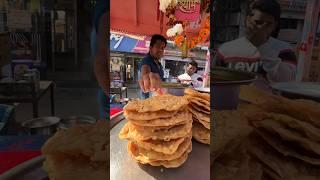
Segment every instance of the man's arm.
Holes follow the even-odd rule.
[[[141,69],[141,78],[139,82],[141,88],[143,92],[157,91],[160,90],[161,83],[161,79],[159,74],[155,73],[152,73],[151,70],[150,66],[147,64],[142,64]]]
[[[97,51],[94,62],[94,67],[95,75],[100,86],[103,90],[106,95],[109,95],[109,85],[110,87],[109,78],[109,73],[108,67],[109,69],[109,55],[108,57],[109,51],[107,45],[107,40],[108,40],[107,36],[108,32],[107,23],[107,13],[104,13],[101,17],[99,21],[99,24],[97,34]]]
[[[283,82],[294,81],[295,79],[297,67],[296,66],[296,61],[297,63],[296,57],[293,51],[287,50],[279,53],[281,54],[276,58],[273,59],[279,59],[276,61],[270,61],[275,63],[274,64],[273,66],[276,67],[273,72],[269,72],[269,74],[267,74],[268,80],[271,82]],[[270,66],[271,68],[272,66],[272,65]]]

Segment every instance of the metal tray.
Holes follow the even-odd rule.
[[[188,159],[183,165],[178,168],[171,169],[167,169],[163,167],[153,167],[149,165],[143,165],[138,163],[133,159],[130,156],[127,151],[127,141],[119,139],[118,135],[121,129],[127,121],[121,113],[111,118],[111,122],[114,121],[118,121],[119,123],[114,126],[113,127],[110,132],[110,179],[115,180],[126,180],[130,179],[149,180],[183,180],[187,179],[208,180],[210,179],[210,150],[208,145],[201,144],[193,140],[193,147],[192,151],[189,155]],[[119,122],[119,118],[121,121]]]
[[[273,88],[274,93],[277,93],[288,98],[297,99],[301,98],[306,99],[308,99],[320,102],[320,83],[308,82],[286,82],[284,83],[275,83],[271,84],[272,90]]]
[[[47,173],[42,169],[42,165],[45,159],[45,157],[43,156],[39,156],[37,157],[18,165],[18,166],[15,167],[1,175],[0,174],[0,179],[3,180],[49,180]]]

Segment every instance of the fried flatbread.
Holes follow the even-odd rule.
[[[304,180],[304,178],[310,178],[315,180],[315,177],[320,177],[320,167],[318,166],[311,165],[302,161],[292,158],[286,157],[282,155],[275,149],[271,146],[262,138],[258,134],[256,130],[255,132],[250,135],[248,139],[249,144],[247,146],[249,153],[260,161],[263,165],[263,166],[268,168],[268,170],[264,169],[265,173],[266,173],[270,176],[274,176],[279,178],[273,178],[276,179],[289,179]]]
[[[260,129],[256,129],[256,132],[271,146],[283,155],[287,157],[293,157],[301,160],[308,163],[315,165],[320,165],[320,159],[317,154],[310,153],[296,144],[292,143],[289,143],[280,139],[282,138],[276,135],[269,132],[262,128],[258,128]]]
[[[215,158],[218,158],[221,153],[225,151],[225,150],[228,145],[228,149],[232,149],[231,147],[237,146],[245,138],[252,132],[252,129],[244,118],[239,112],[235,111],[215,111],[214,114],[214,119],[216,123],[216,138],[213,139],[214,142],[211,145],[212,150]]]
[[[210,174],[212,175],[214,180],[235,180],[233,179],[242,180],[260,180],[262,177],[262,169],[261,165],[252,159],[250,157],[247,153],[245,147],[241,145],[239,145],[234,149],[230,151],[225,152],[217,159],[216,160],[213,168],[213,172]]]
[[[208,101],[204,99],[197,97],[190,96],[186,96],[186,97],[189,101],[190,102],[191,102],[198,105],[199,106],[200,106],[206,109],[210,110],[210,101]]]
[[[284,114],[272,113],[257,113],[254,117],[248,118],[253,121],[251,122],[255,122],[260,123],[257,121],[262,121],[261,123],[265,122],[262,120],[268,120],[278,125],[274,127],[282,126],[281,127],[289,130],[286,131],[289,131],[294,134],[303,138],[306,138],[314,142],[319,143],[320,141],[320,129],[306,122],[298,120],[294,118]]]
[[[202,124],[195,122],[193,124],[192,132],[193,138],[199,142],[206,144],[210,144],[210,130],[209,130],[202,125]]]
[[[248,152],[254,157],[258,159],[262,164],[270,170],[271,171],[267,171],[267,173],[272,173],[272,176],[275,176],[281,179],[285,179],[285,175],[282,168],[281,167],[281,159],[280,161],[281,156],[279,156],[275,150],[269,145],[255,132],[251,134],[250,134],[248,138],[247,145]]]
[[[199,112],[200,112],[210,115],[211,114],[210,109],[211,108],[207,108],[210,110],[208,110],[202,107],[197,105],[197,104],[191,102],[189,105],[190,107],[198,111]]]
[[[282,99],[278,101],[269,102],[265,103],[259,105],[259,107],[263,109],[264,111],[272,113],[284,114],[292,117],[299,120],[307,122],[317,127],[318,128],[320,128],[320,112],[318,109],[314,108],[312,109],[307,106],[305,106],[302,104],[293,100],[286,99]]]
[[[210,123],[202,120],[200,119],[195,118],[197,117],[193,117],[193,121],[196,122],[201,123],[205,128],[210,130],[211,126],[210,128]]]
[[[189,106],[189,111],[197,118],[195,119],[201,120],[206,122],[210,122],[210,115],[206,114],[203,113],[198,111],[195,109],[191,107],[191,109]]]
[[[129,122],[122,128],[119,134],[119,138],[122,139],[126,139],[135,141],[154,140],[158,140],[171,141],[169,140],[185,137],[192,131],[192,120],[185,124],[177,125],[169,129],[167,129],[155,131],[149,130],[151,131],[145,130],[139,130],[135,127],[138,127]]]
[[[170,161],[176,159],[180,157],[187,151],[188,153],[191,152],[192,148],[192,146],[191,137],[187,138],[185,138],[185,139],[179,146],[177,150],[177,151],[172,154],[166,154],[158,152],[151,150],[147,150],[144,148],[140,147],[137,143],[133,142],[129,142],[128,145],[128,150],[137,160],[142,161],[146,163],[157,161],[165,161],[163,160]]]
[[[88,158],[82,157],[80,156],[76,158],[62,155],[47,155],[43,167],[48,173],[49,178],[52,179],[62,180],[66,179],[70,179],[85,180],[90,179],[101,180],[105,180],[108,175],[109,163],[110,162],[91,162]]]
[[[147,99],[145,100],[138,100],[130,101],[124,108],[125,111],[132,111],[140,113],[152,112],[161,111],[159,110],[170,111],[175,111],[180,109],[185,106],[189,103],[187,99],[185,97],[181,96],[174,96],[169,94],[165,94],[163,95],[155,96]]]
[[[157,119],[170,118],[174,116],[179,113],[184,113],[182,112],[188,111],[188,107],[187,105],[176,111],[168,111],[162,110],[154,112],[139,113],[135,111],[128,111],[124,110],[124,116],[128,119],[146,121],[153,120]]]
[[[167,118],[163,118],[148,120],[142,120],[128,119],[130,122],[136,125],[140,126],[151,127],[168,126],[172,126],[180,124],[183,124],[189,121],[192,119],[192,115],[189,111],[185,110],[186,111],[180,111],[172,116]]]
[[[318,158],[320,159],[320,144],[317,143],[312,141],[308,138],[304,137],[302,137],[300,133],[291,129],[289,129],[284,126],[277,121],[273,120],[264,120],[260,121],[254,121],[252,122],[255,127],[259,129],[263,129],[270,133],[271,133],[277,137],[280,137],[280,140],[284,141],[288,143],[293,144],[298,148],[298,146],[300,150],[304,150],[308,154],[313,157]]]
[[[189,154],[187,150],[182,156],[174,160],[168,161],[158,161],[150,162],[149,164],[153,166],[164,166],[166,168],[175,168],[179,167],[186,162],[188,158],[188,154]]]
[[[155,140],[139,141],[135,141],[139,146],[145,149],[150,150],[151,150],[165,154],[172,154],[177,151],[178,148],[180,144],[184,141],[185,137],[182,138],[176,139],[174,139],[169,141]],[[187,135],[188,136],[192,135],[191,134]]]
[[[93,161],[107,161],[107,156],[106,156],[108,148],[107,147],[109,143],[109,139],[107,134],[108,130],[107,123],[100,123],[93,125],[79,125],[74,127],[67,130],[62,130],[58,131],[55,135],[48,140],[42,148],[42,152],[44,155],[53,154],[65,154],[71,156],[77,156],[81,155],[89,157]]]
[[[210,94],[208,93],[202,93],[190,88],[185,89],[185,93],[184,91],[185,95],[186,95],[194,97],[198,97],[205,100],[210,102]]]

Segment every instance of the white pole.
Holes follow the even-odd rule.
[[[311,65],[311,59],[314,43],[315,34],[317,26],[317,21],[319,17],[320,1],[320,0],[308,0],[306,9],[305,13],[304,26],[302,35],[301,40],[301,44],[299,48],[299,54],[298,61],[297,74],[296,81],[301,81],[306,80],[306,77],[308,77],[310,65]]]
[[[202,85],[204,89],[208,83],[207,83],[209,75],[210,75],[210,52],[208,49],[207,54],[206,61],[205,70],[203,76],[203,83]]]

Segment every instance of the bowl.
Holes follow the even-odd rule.
[[[254,73],[246,72],[237,70],[233,70],[228,68],[216,67],[215,67],[211,69],[210,75],[210,79],[211,89],[213,93],[211,95],[211,100],[213,108],[217,110],[233,110],[237,109],[239,104],[239,100],[240,86],[243,85],[248,85],[252,83],[257,79],[257,75]]]
[[[53,135],[57,130],[60,120],[60,118],[56,117],[42,117],[40,118],[32,119],[24,122],[21,124],[22,126],[25,130],[27,134],[34,135]]]
[[[86,115],[82,116],[72,116],[65,118],[62,119],[59,124],[59,129],[68,129],[73,126],[79,124],[95,124],[97,120],[94,118],[90,116],[85,116]]]
[[[171,94],[177,96],[184,96],[184,92],[185,88],[189,87],[188,86],[183,84],[177,83],[163,83],[161,84],[161,88],[164,94],[165,93]]]

